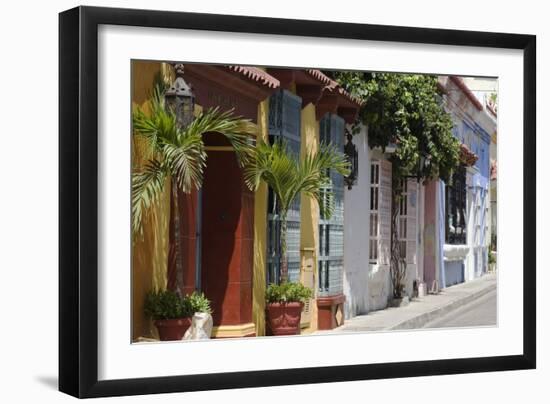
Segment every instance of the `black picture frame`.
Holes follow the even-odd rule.
[[[299,384],[511,370],[536,368],[536,77],[536,36],[527,35],[313,21],[160,11],[87,7],[78,7],[59,14],[59,264],[59,390],[80,398]],[[98,28],[99,24],[237,32],[430,44],[518,49],[523,51],[523,176],[524,229],[523,236],[523,350],[522,355],[309,368],[305,370],[300,368],[275,370],[98,381],[98,170]]]

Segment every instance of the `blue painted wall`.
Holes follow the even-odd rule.
[[[475,165],[481,176],[487,179],[489,178],[490,170],[490,147],[491,137],[483,128],[475,123],[462,119],[459,123],[454,125],[453,130],[453,135],[463,143],[467,145],[478,157]]]
[[[445,261],[444,265],[445,269],[445,287],[447,287],[455,284],[464,282],[465,278],[464,273],[464,261],[460,260],[461,261]]]

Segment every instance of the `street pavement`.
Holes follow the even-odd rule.
[[[480,326],[493,326],[497,324],[497,294],[495,289],[466,305],[450,312],[440,318],[426,324],[423,328],[465,327]]]
[[[406,307],[390,307],[382,310],[374,311],[345,320],[343,325],[332,330],[315,332],[314,334],[381,331],[396,330],[418,329],[428,327],[454,327],[487,325],[496,325],[496,301],[497,279],[496,274],[488,274],[477,279],[443,289],[437,294],[431,294],[418,298],[414,298]]]

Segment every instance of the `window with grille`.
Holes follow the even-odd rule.
[[[392,189],[392,165],[388,160],[382,159],[380,160],[373,160],[371,164],[370,181],[370,220],[369,243],[369,264],[389,265],[390,261],[391,233],[391,211]]]
[[[418,181],[411,179],[403,179],[401,186],[402,192],[399,204],[398,225],[398,239],[400,250],[400,257],[405,260],[407,264],[416,264],[417,242],[418,238],[417,229],[417,203]]]
[[[334,199],[334,211],[331,217],[320,215],[319,232],[319,259],[318,263],[319,273],[319,295],[324,296],[334,295],[342,293],[343,289],[344,221],[344,177],[332,169],[328,173],[331,185],[321,191],[325,200],[329,191],[332,191]],[[340,152],[344,153],[345,123],[343,119],[333,114],[327,114],[320,121],[320,143],[331,144]]]
[[[464,165],[460,165],[454,173],[450,182],[446,187],[445,192],[445,205],[446,225],[445,240],[447,244],[466,244],[466,230],[467,226],[466,213],[466,197],[467,193],[466,186],[466,169]],[[478,238],[478,230],[476,227],[475,237]]]
[[[280,90],[271,96],[269,102],[269,140],[271,144],[277,141],[284,141],[287,145],[290,152],[298,159],[300,158],[301,139],[300,135],[301,127],[301,98],[286,90]],[[280,232],[281,226],[279,215],[279,209],[276,196],[270,188],[268,195],[267,262],[267,283],[278,283],[280,275],[281,255],[280,247],[281,243]],[[300,197],[298,196],[293,202],[287,216],[287,256],[289,281],[298,281],[300,274]]]
[[[408,194],[408,190],[407,188],[408,184],[408,180],[402,180],[401,183],[402,191],[401,198],[399,202],[398,230],[398,240],[399,244],[400,256],[403,259],[405,259],[407,255],[407,214]]]
[[[379,193],[379,171],[380,167],[378,162],[374,162],[371,164],[370,177],[370,220],[369,243],[369,262],[375,264],[378,262],[379,252],[379,213],[378,209]]]

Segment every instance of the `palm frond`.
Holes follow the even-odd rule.
[[[319,151],[315,153],[308,153],[300,166],[299,174],[301,192],[317,200],[320,208],[320,212],[323,217],[329,218],[333,214],[335,206],[334,194],[331,189],[331,180],[329,176],[330,171],[333,170],[342,175],[349,175],[349,163],[346,157],[332,145],[322,143],[320,147]]]
[[[234,149],[239,163],[241,167],[246,166],[250,161],[254,147],[253,142],[255,139],[257,131],[256,127],[250,120],[237,116],[233,116],[233,109],[223,112],[222,113],[218,107],[208,110],[197,117],[184,131],[201,135],[210,132],[216,132],[221,134],[226,137]]]
[[[334,209],[334,196],[330,188],[331,182],[328,174],[332,169],[343,175],[347,175],[349,171],[349,164],[343,154],[338,152],[332,145],[321,145],[319,152],[309,152],[301,162],[297,156],[288,152],[288,148],[285,142],[276,142],[272,145],[261,143],[256,146],[254,158],[249,166],[245,168],[245,180],[248,186],[255,191],[259,185],[260,181],[265,181],[273,190],[277,196],[281,210],[287,210],[296,197],[303,193],[317,200],[321,209],[321,214],[329,217]]]
[[[131,195],[132,221],[132,231],[134,235],[141,234],[144,214],[153,204],[157,202],[162,192],[166,175],[166,169],[158,160],[153,159],[141,170],[132,173],[132,191]]]
[[[156,153],[161,151],[162,147],[165,143],[175,143],[178,130],[177,120],[175,114],[171,111],[166,109],[163,97],[156,89],[150,101],[151,111],[148,115],[142,108],[138,107],[133,112],[132,117],[133,129],[135,134],[144,137],[148,142],[151,149]]]
[[[177,185],[183,192],[188,193],[194,188],[198,189],[202,184],[204,168],[206,161],[206,154],[201,135],[190,131],[178,132],[178,139],[177,144],[165,144],[163,148],[163,155],[170,170],[171,175],[173,176]]]
[[[245,181],[251,190],[256,190],[262,180],[268,184],[273,190],[277,196],[279,205],[282,210],[288,210],[292,202],[299,194],[300,190],[297,184],[299,163],[298,158],[288,152],[286,144],[282,142],[276,142],[272,145],[261,143],[255,147],[254,157],[245,168],[244,175]]]

